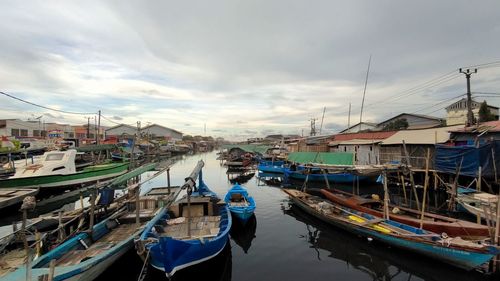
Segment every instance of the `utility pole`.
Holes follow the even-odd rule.
[[[348,125],[347,127],[349,130],[350,126],[350,122],[351,108],[351,102],[349,103],[348,118]]]
[[[100,132],[100,128],[101,114],[101,110],[99,110],[98,113],[98,125],[97,134],[98,138],[97,139],[97,143],[95,144],[99,145],[100,143],[100,138],[99,136]]]
[[[468,70],[467,68],[464,72],[461,67],[458,72],[466,75],[465,76],[467,81],[467,99],[466,103],[467,107],[467,121],[466,126],[471,126],[474,122],[474,116],[472,110],[472,100],[471,96],[470,79],[471,75],[474,73],[477,73],[477,69],[474,69],[473,73],[469,68]]]
[[[87,130],[86,138],[88,139],[89,138],[90,130],[90,117],[86,118],[88,119]]]
[[[315,122],[317,120],[316,118],[312,118],[310,119],[311,123],[311,127],[310,136],[314,136],[316,135],[316,131]]]

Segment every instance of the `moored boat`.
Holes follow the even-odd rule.
[[[361,176],[350,173],[325,173],[323,169],[315,167],[310,167],[301,165],[295,166],[297,167],[290,166],[290,168],[285,168],[284,173],[286,177],[298,180],[316,182],[325,182],[326,179],[328,182],[337,183],[350,183],[358,181],[369,181],[372,177],[365,176]]]
[[[430,213],[424,211],[424,218],[422,221],[422,228],[436,233],[445,233],[450,236],[461,236],[462,238],[479,239],[484,238],[489,236],[489,231],[487,226],[471,222]],[[373,215],[377,217],[383,217],[382,201],[370,198],[366,198],[338,190],[332,190],[322,189],[321,192],[326,198],[333,202],[352,209]],[[410,225],[415,227],[419,227],[421,222],[421,212],[408,208],[397,206],[389,206],[394,210],[390,215],[390,219],[399,222]]]
[[[487,270],[488,263],[500,252],[499,248],[490,245],[475,243],[470,241],[464,240],[459,237],[442,237],[438,234],[393,221],[388,219],[378,218],[371,215],[334,204],[317,197],[296,190],[284,189],[291,199],[294,204],[309,214],[332,225],[361,236],[377,240],[386,244],[416,253],[427,256],[436,260],[467,270],[480,269]]]
[[[228,192],[225,196],[224,200],[228,206],[231,213],[234,215],[245,224],[248,220],[254,213],[256,206],[254,198],[248,195],[248,191],[239,184],[235,184]]]
[[[125,206],[106,219],[92,227],[91,230],[81,232],[32,262],[30,270],[31,280],[39,280],[49,275],[52,261],[54,261],[54,273],[53,280],[93,280],[124,254],[134,246],[133,239],[141,233],[147,221],[173,201],[178,192],[173,192],[172,188],[154,188],[146,196],[142,196],[138,199],[129,200]],[[22,266],[15,271],[3,277],[2,281],[19,280],[25,280],[27,274],[26,267]]]
[[[228,235],[232,222],[228,207],[208,187],[203,181],[201,168],[205,164],[201,160],[198,164],[200,171],[197,189],[192,190],[196,177],[192,176],[188,178],[193,184],[187,187],[189,194],[168,208],[163,210],[148,223],[144,231],[136,242],[136,247],[141,258],[147,260],[152,267],[164,272],[170,279],[177,271],[210,259],[214,257],[221,252],[228,241]]]
[[[78,185],[85,184],[118,176],[127,172],[129,164],[127,162],[102,164],[98,165],[86,166],[82,170],[78,171],[75,164],[75,159],[78,152],[73,149],[65,151],[56,151],[46,152],[43,156],[41,160],[25,167],[21,170],[15,172],[14,176],[0,180],[0,188],[53,188],[74,185]]]
[[[285,161],[277,161],[261,160],[258,165],[257,167],[259,171],[259,172],[268,173],[272,173],[283,174],[286,168]]]

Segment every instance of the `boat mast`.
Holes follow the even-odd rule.
[[[366,75],[364,88],[362,101],[360,113],[360,124],[362,121],[363,110],[365,97],[367,85],[369,74],[370,67],[371,63],[371,56],[370,54],[368,65],[367,71]]]

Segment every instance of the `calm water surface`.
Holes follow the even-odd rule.
[[[244,184],[257,203],[255,217],[246,227],[236,224],[232,230],[230,243],[219,256],[205,263],[180,271],[174,276],[174,280],[288,280],[455,280],[500,280],[499,276],[486,277],[479,274],[465,272],[420,256],[390,248],[349,234],[322,223],[290,205],[288,198],[279,187],[270,186],[254,175]],[[171,170],[171,181],[173,185],[181,185],[200,159],[206,163],[203,172],[205,183],[222,198],[231,186],[226,170],[216,158],[216,153],[212,152],[188,157],[176,163]],[[132,250],[118,262],[108,269],[98,280],[136,280],[142,267],[142,262]],[[144,192],[155,186],[166,186],[166,175],[161,175],[142,187]],[[164,275],[150,268],[145,280],[165,280]]]

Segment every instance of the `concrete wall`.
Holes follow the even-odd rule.
[[[33,137],[33,133],[35,130],[38,131],[42,131],[43,129],[43,123],[39,124],[38,122],[28,122],[20,120],[2,120],[2,126],[4,128],[0,128],[0,136],[13,136],[12,134],[12,130],[19,130],[19,137]]]
[[[380,164],[380,149],[378,144],[374,144],[354,145],[350,144],[348,145],[339,145],[330,149],[331,152],[354,152],[355,158],[354,163],[359,165]]]
[[[465,124],[467,119],[467,111],[468,110],[459,108],[460,109],[452,109],[448,110],[446,120],[448,126],[451,125]],[[490,113],[497,117],[499,116],[499,110],[494,108],[489,107],[489,109]],[[479,117],[479,108],[476,108],[472,109],[475,118],[478,119]]]

